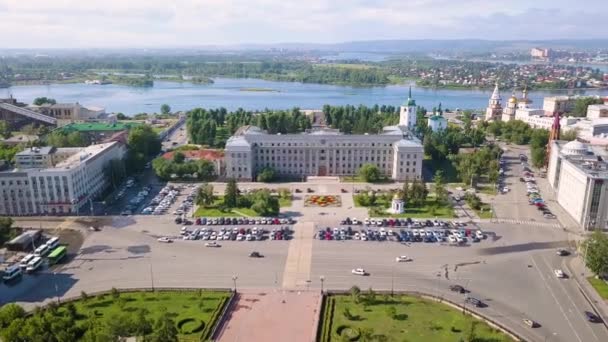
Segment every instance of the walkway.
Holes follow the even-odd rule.
[[[258,292],[252,291],[240,293],[233,310],[229,313],[229,317],[217,340],[221,342],[235,342],[239,341],[248,342],[286,341],[295,342],[310,342],[315,341],[316,328],[320,309],[321,297],[319,291],[295,291],[275,290],[268,292]]]
[[[283,276],[282,287],[288,289],[301,288],[309,283],[310,277],[312,254],[312,245],[314,234],[314,224],[310,222],[294,224],[294,238],[290,242]]]

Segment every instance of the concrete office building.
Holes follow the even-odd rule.
[[[100,194],[108,185],[104,170],[110,161],[116,159],[122,159],[126,151],[124,145],[117,142],[113,142],[80,148],[55,149],[51,148],[29,149],[19,153],[16,158],[17,168],[10,171],[0,172],[0,215],[20,216],[24,215],[67,214],[76,213],[91,200]]]
[[[583,230],[608,229],[608,152],[604,147],[592,146],[576,141],[567,142],[561,141],[552,141],[547,176],[549,182],[556,193],[557,201],[562,207],[580,226]]]
[[[258,172],[267,167],[271,167],[281,176],[297,178],[308,176],[344,176],[355,175],[363,164],[370,163],[376,165],[384,175],[395,180],[420,179],[422,172],[423,146],[411,132],[416,126],[416,105],[410,94],[408,100],[400,109],[399,125],[386,127],[378,134],[348,135],[333,129],[318,129],[299,134],[269,134],[260,128],[252,126],[241,127],[227,142],[225,151],[226,177],[244,180],[255,180]]]

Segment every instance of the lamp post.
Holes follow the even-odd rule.
[[[325,276],[321,275],[320,277],[321,287],[321,292],[323,295],[324,289],[324,284]]]
[[[57,299],[57,303],[60,304],[60,298],[59,293],[58,286],[56,278],[57,273],[55,272],[53,272],[53,277],[55,289]]]
[[[234,291],[236,294],[237,290],[237,287],[236,282],[238,278],[238,276],[237,275],[233,275],[232,278],[234,285]]]

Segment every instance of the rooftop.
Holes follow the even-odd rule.
[[[45,147],[35,147],[29,148],[17,153],[16,156],[22,156],[41,155],[47,155],[53,153],[55,148],[51,146],[47,146]]]
[[[93,145],[83,148],[79,151],[57,164],[52,168],[46,170],[61,169],[70,169],[75,167],[104,151],[115,144],[119,144],[116,142],[110,142],[101,144]]]
[[[567,141],[556,141],[557,146],[560,150],[561,157],[568,161],[579,170],[585,173],[587,177],[591,178],[608,179],[608,151],[605,147],[599,146],[590,146],[578,141],[565,142]]]

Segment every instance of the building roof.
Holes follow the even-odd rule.
[[[44,147],[36,147],[28,148],[22,151],[17,153],[16,156],[20,156],[39,155],[46,155],[50,154],[54,152],[55,148],[51,146],[46,146]]]
[[[101,153],[115,144],[118,144],[118,142],[108,142],[110,143],[105,143],[87,146],[87,147],[81,149],[64,160],[52,167],[44,170],[65,169],[71,169],[85,162],[91,158]]]
[[[405,105],[409,107],[412,106],[416,106],[416,102],[415,101],[412,97],[411,89],[411,85],[409,88],[408,98],[406,102],[405,101]]]
[[[434,115],[428,118],[431,120],[434,121],[445,121],[446,119],[441,115]]]
[[[164,154],[162,156],[164,159],[171,160],[175,154],[175,153],[180,152],[188,159],[195,160],[207,160],[211,161],[218,160],[222,160],[224,157],[224,153],[222,150],[210,149],[204,149],[202,150],[195,150],[175,151],[171,151]]]
[[[492,100],[501,100],[501,97],[499,92],[498,83],[496,83],[494,90],[491,97]]]
[[[554,141],[560,152],[562,159],[566,160],[579,170],[586,174],[586,177],[598,179],[608,179],[608,152],[604,146],[590,146],[578,141],[564,142],[566,141]]]
[[[72,123],[64,126],[59,129],[65,132],[71,132],[76,131],[80,132],[97,131],[118,131],[127,130],[143,124],[136,122],[118,122],[114,123],[94,122],[87,122],[83,123]]]
[[[561,148],[561,152],[568,155],[582,155],[586,154],[588,150],[587,145],[581,142],[575,140],[567,143]]]

